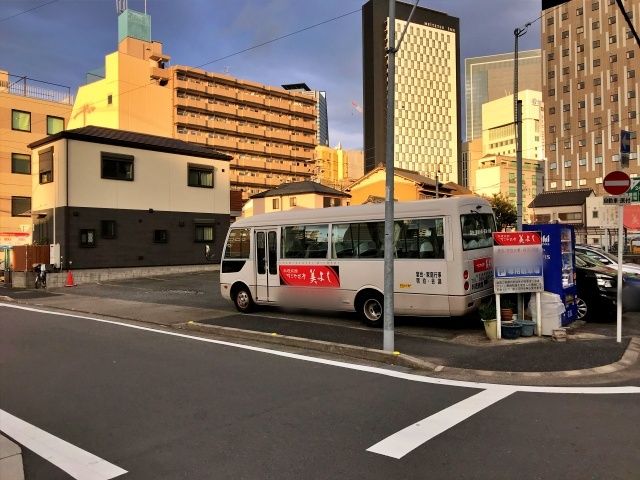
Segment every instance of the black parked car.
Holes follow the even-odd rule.
[[[611,320],[615,318],[617,295],[617,268],[612,268],[596,261],[584,254],[576,253],[576,280],[578,300],[578,319],[587,320]],[[623,273],[623,311],[637,311],[640,303],[640,276],[635,274]]]

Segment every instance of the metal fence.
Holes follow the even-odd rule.
[[[8,80],[0,80],[0,92],[7,92],[16,95],[72,105],[73,103],[73,98],[70,87],[53,83],[41,81],[22,76],[9,75]]]

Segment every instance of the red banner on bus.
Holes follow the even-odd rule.
[[[279,273],[283,284],[293,286],[326,287],[340,287],[339,266],[299,265],[279,265]]]

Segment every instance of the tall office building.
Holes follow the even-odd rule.
[[[417,7],[401,47],[396,55],[394,116],[395,120],[394,165],[433,178],[437,171],[442,182],[459,182],[460,141],[459,34],[459,19],[438,11]],[[386,100],[387,84],[388,12],[389,0],[369,0],[362,8],[363,31],[364,148],[365,172],[371,171],[379,164],[385,162],[386,142]],[[405,25],[413,5],[396,2],[396,17],[395,28],[399,35]]]
[[[71,117],[69,129],[92,125],[176,138],[209,146],[218,151],[232,156],[230,178],[232,190],[241,191],[244,198],[287,182],[309,180],[313,174],[314,149],[318,142],[318,92],[311,92],[303,83],[303,91],[289,90],[187,66],[168,66],[171,57],[163,53],[161,43],[150,40],[150,20],[147,15],[125,9],[119,16],[119,39],[118,50],[106,56],[104,78],[93,77],[94,81],[80,87]]]
[[[466,142],[482,137],[483,128],[482,119],[482,104],[513,94],[514,84],[514,53],[504,53],[489,56],[473,57],[465,59],[465,97],[466,119]],[[532,50],[519,52],[519,90],[541,90],[541,49]]]
[[[546,147],[546,179],[548,190],[591,188],[598,194],[603,194],[602,179],[611,171],[620,169],[620,130],[632,131],[630,164],[627,173],[639,174],[637,134],[640,125],[638,89],[638,78],[640,74],[639,51],[638,46],[615,0],[573,0],[564,2],[544,0],[543,4],[542,27],[543,61],[542,90],[545,109]],[[640,17],[640,0],[624,0],[625,9],[634,20]]]

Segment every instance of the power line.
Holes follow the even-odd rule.
[[[48,5],[55,3],[60,0],[52,0],[45,3],[39,5],[26,10],[21,11],[15,14],[2,18],[0,18],[0,22],[2,22],[30,12]]]

